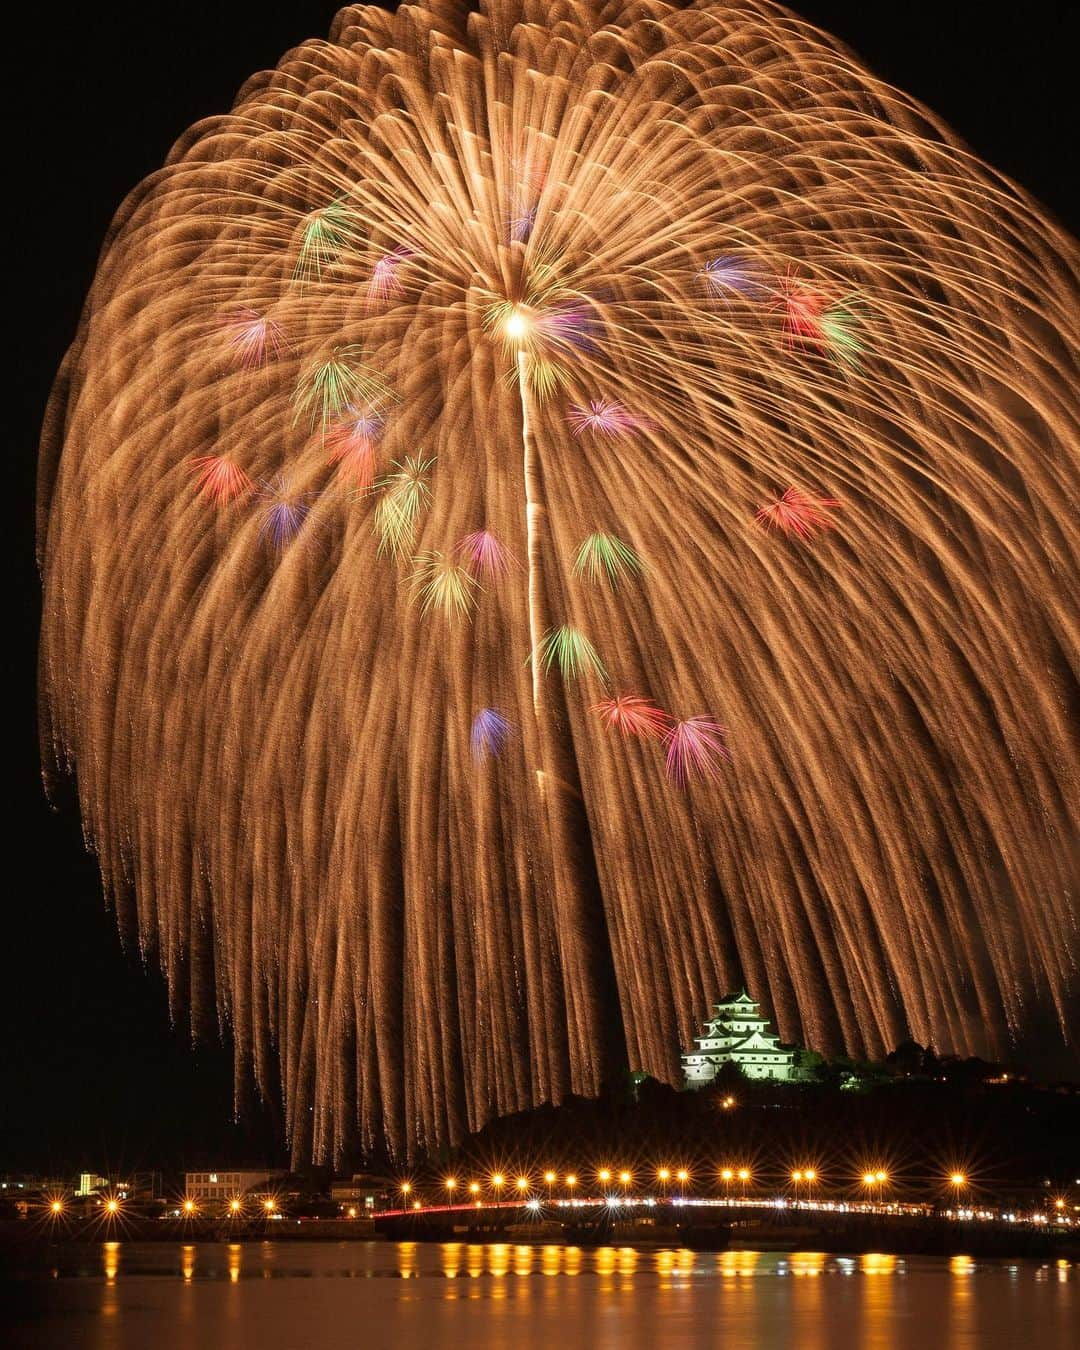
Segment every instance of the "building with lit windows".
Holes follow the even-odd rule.
[[[184,1198],[197,1202],[226,1202],[236,1199],[242,1199],[249,1194],[260,1194],[273,1188],[275,1182],[287,1174],[282,1170],[271,1171],[262,1170],[233,1170],[190,1172],[185,1173],[185,1183]]]
[[[759,1003],[742,990],[715,1004],[713,1014],[705,1023],[702,1035],[695,1038],[696,1049],[682,1053],[682,1059],[686,1087],[700,1087],[712,1081],[725,1064],[736,1064],[747,1078],[789,1082],[798,1081],[804,1076],[799,1066],[799,1052],[796,1047],[780,1045],[778,1036],[772,1033],[768,1019],[761,1014]]]

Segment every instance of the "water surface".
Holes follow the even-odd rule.
[[[298,1241],[228,1244],[107,1243],[55,1249],[41,1268],[15,1281],[15,1324],[5,1342],[9,1350],[355,1350],[437,1350],[441,1347],[500,1350],[656,1350],[722,1346],[727,1350],[991,1350],[1029,1346],[1044,1350],[1075,1350],[1080,1340],[1079,1267],[1066,1261],[1032,1262],[865,1255],[847,1258],[817,1253],[698,1252],[549,1246]]]

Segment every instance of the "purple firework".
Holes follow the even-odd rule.
[[[482,763],[490,756],[496,756],[513,731],[513,724],[494,708],[484,708],[477,713],[473,720],[470,740],[472,756],[475,762]]]
[[[260,539],[268,539],[275,550],[281,551],[296,539],[310,511],[309,494],[298,494],[292,491],[286,478],[280,474],[271,482],[264,480],[259,495],[265,504],[261,513],[259,535]]]
[[[711,260],[705,264],[700,273],[707,289],[712,294],[728,300],[733,294],[749,298],[764,294],[767,288],[756,265],[737,256],[727,255]]]

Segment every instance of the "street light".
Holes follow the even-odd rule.
[[[183,1209],[186,1215],[193,1215],[196,1210],[195,1202],[190,1198],[183,1201]]]
[[[662,1184],[666,1184],[669,1180],[671,1175],[670,1169],[666,1167],[659,1167],[657,1174],[658,1181]]]
[[[444,1184],[448,1194],[448,1200],[452,1200],[454,1191],[457,1185],[456,1178],[450,1177],[445,1180]]]
[[[241,1211],[241,1202],[238,1198],[234,1198],[230,1201],[229,1208],[230,1212],[235,1215]]]
[[[609,1169],[605,1168],[600,1168],[597,1174],[598,1180],[603,1186],[609,1183],[611,1179],[611,1173]]]
[[[632,1181],[632,1175],[630,1171],[624,1169],[619,1172],[619,1181],[624,1187],[628,1187]]]
[[[475,1196],[480,1192],[480,1186],[478,1182],[474,1181],[470,1183],[468,1188],[470,1193]]]
[[[54,1199],[51,1203],[50,1207],[51,1211],[54,1215],[58,1215],[62,1213],[64,1208],[62,1200]]]
[[[686,1168],[680,1168],[676,1174],[676,1178],[680,1185],[683,1186],[689,1181],[690,1174]]]
[[[497,1196],[505,1182],[505,1178],[503,1174],[496,1172],[491,1176],[491,1184]]]
[[[547,1170],[544,1174],[543,1178],[546,1185],[550,1187],[554,1185],[557,1179],[556,1173],[552,1170]]]
[[[516,1182],[516,1186],[519,1192],[523,1193],[529,1189],[529,1181],[527,1177],[522,1176],[517,1178]]]
[[[572,1194],[573,1188],[577,1185],[578,1179],[574,1173],[568,1173],[565,1178],[565,1184]]]

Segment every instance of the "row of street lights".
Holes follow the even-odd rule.
[[[493,1172],[487,1180],[486,1191],[497,1199],[515,1191],[524,1196],[537,1188],[529,1175],[519,1175],[513,1181],[503,1172]],[[601,1167],[595,1173],[596,1182],[603,1188],[619,1187],[626,1189],[634,1185],[634,1174],[628,1169]],[[755,1180],[752,1170],[747,1167],[726,1166],[717,1171],[727,1193],[738,1182],[743,1191]],[[689,1169],[660,1166],[655,1173],[656,1182],[664,1189],[674,1183],[682,1190],[692,1181]],[[568,1171],[561,1179],[553,1169],[543,1172],[543,1186],[551,1193],[559,1186],[572,1195],[580,1184],[579,1175]],[[474,1201],[486,1188],[480,1181],[472,1180],[464,1184],[452,1175],[443,1180],[442,1187],[452,1201],[458,1191],[467,1192]],[[788,1177],[797,1194],[803,1187],[810,1194],[820,1178],[816,1168],[808,1166],[793,1169]],[[881,1195],[890,1181],[889,1173],[884,1169],[866,1170],[861,1177],[863,1185]],[[955,1171],[948,1180],[959,1193],[967,1184],[967,1176]],[[402,1195],[407,1203],[415,1190],[413,1182],[403,1181],[399,1187]]]

